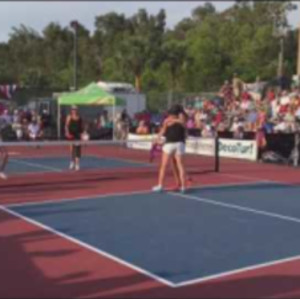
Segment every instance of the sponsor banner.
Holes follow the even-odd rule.
[[[239,140],[223,139],[219,139],[219,153],[220,157],[224,157],[233,158],[243,159],[255,161],[257,158],[257,146],[256,141],[246,140]]]
[[[151,149],[153,140],[158,136],[154,134],[144,135],[128,134],[127,143],[127,147],[130,148],[136,149],[149,150]]]
[[[235,158],[255,161],[257,158],[257,148],[256,141],[243,140],[223,139],[219,139],[219,153],[220,157]],[[186,141],[186,152],[191,154],[195,154],[209,156],[215,156],[215,140],[213,139],[193,137],[189,137]],[[153,140],[158,136],[153,134],[149,135],[143,135],[129,134],[128,137],[127,147],[136,149],[151,150]]]
[[[192,154],[196,154],[210,156],[214,156],[215,154],[215,140],[213,139],[209,139],[193,137],[189,137],[186,141],[186,152]]]

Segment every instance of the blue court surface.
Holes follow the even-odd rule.
[[[100,197],[49,203],[12,206],[8,208],[23,216],[36,221],[54,230],[74,238],[97,249],[116,257],[174,285],[179,286],[194,280],[200,280],[216,275],[300,255],[300,187],[276,184],[258,183],[258,184],[203,188],[190,190],[187,194],[169,193],[147,193]]]
[[[69,157],[43,157],[41,158],[11,158],[7,166],[6,171],[8,174],[17,173],[48,172],[59,172],[68,170],[70,161]],[[151,166],[150,164],[122,159],[114,158],[102,158],[91,156],[84,156],[81,160],[81,169],[86,170],[84,169],[123,168],[147,167]]]

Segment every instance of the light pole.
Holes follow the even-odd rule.
[[[278,60],[278,69],[277,73],[278,77],[281,77],[283,75],[284,63],[284,35],[282,35],[284,34],[280,35],[280,41],[279,39],[280,44],[280,48]]]
[[[281,9],[275,12],[274,13],[272,17],[273,17],[273,36],[278,39],[279,43],[278,65],[277,72],[277,77],[279,78],[283,75],[284,69],[284,40],[287,32],[288,26],[288,25],[285,20],[284,13],[284,6],[282,6]]]
[[[73,86],[74,90],[77,90],[77,35],[78,23],[75,19],[75,21],[71,21],[70,25],[74,30],[73,48]]]

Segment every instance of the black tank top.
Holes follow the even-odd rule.
[[[82,129],[82,119],[80,118],[76,120],[71,118],[69,124],[69,129],[68,127],[70,134],[72,134],[76,139],[80,138],[80,136],[83,130]]]
[[[185,126],[179,123],[175,123],[169,126],[168,126],[165,133],[166,143],[170,143],[185,142],[186,136],[186,131]]]

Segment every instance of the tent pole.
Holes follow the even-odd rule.
[[[59,141],[61,138],[61,116],[60,105],[58,101],[58,106],[57,121],[57,128],[58,132],[57,133],[59,134],[57,134]]]
[[[114,102],[113,109],[112,113],[113,115],[113,141],[115,141],[115,104]]]

